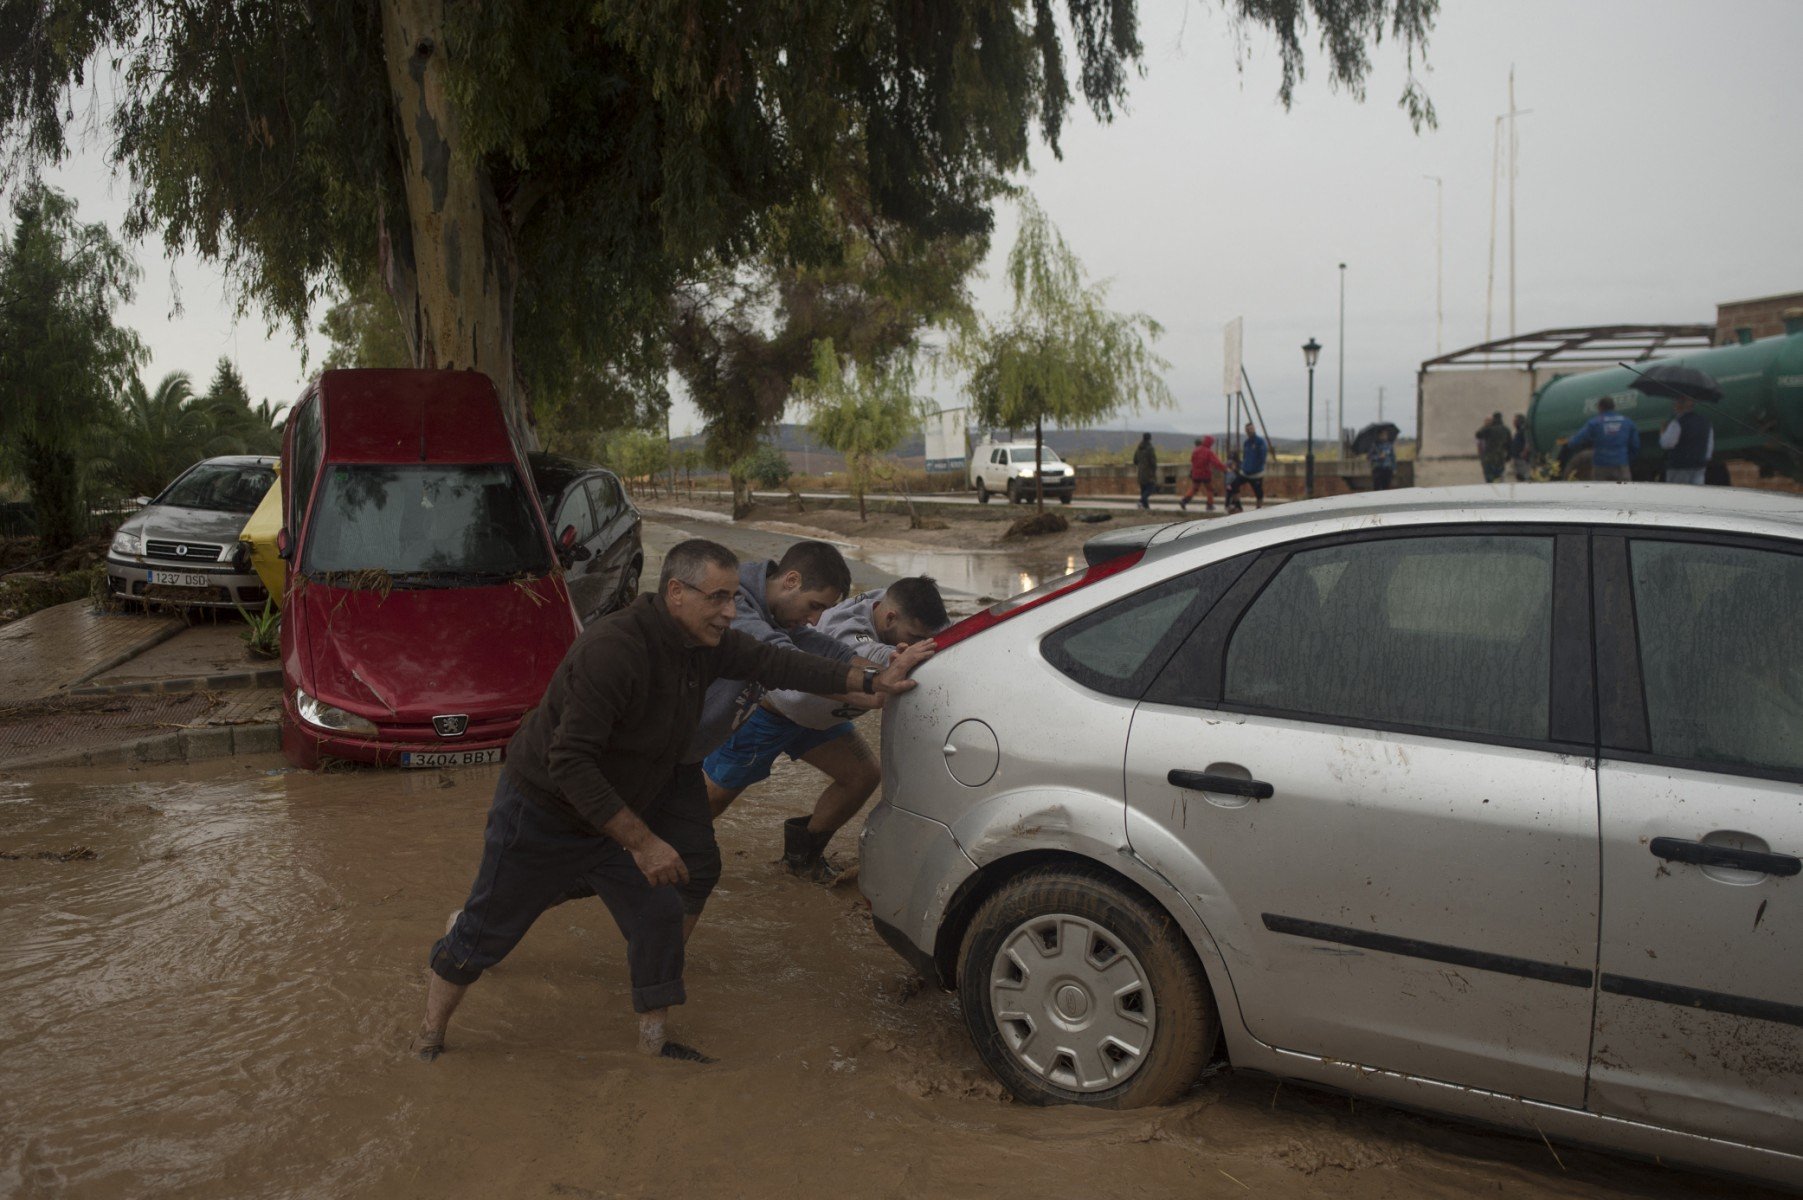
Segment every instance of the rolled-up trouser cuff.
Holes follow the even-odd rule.
[[[449,940],[447,936],[435,946],[429,964],[432,971],[440,978],[453,985],[466,986],[474,983],[483,974],[482,969],[460,968],[456,963],[448,948]]]
[[[672,981],[644,987],[633,987],[631,992],[633,1005],[635,1012],[642,1013],[675,1005],[680,1005],[686,1003],[686,992],[681,978]]]

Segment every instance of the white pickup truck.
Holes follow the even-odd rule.
[[[1035,494],[1034,442],[1001,442],[987,441],[979,444],[972,451],[969,468],[971,485],[976,489],[979,502],[987,503],[993,493],[1001,493],[1014,503],[1032,500]],[[1045,495],[1067,505],[1074,496],[1076,477],[1075,468],[1065,462],[1047,446],[1041,454],[1042,482]]]

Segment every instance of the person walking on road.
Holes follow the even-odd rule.
[[[1713,455],[1714,443],[1713,427],[1709,420],[1696,410],[1694,399],[1688,396],[1680,396],[1673,399],[1673,416],[1661,432],[1660,445],[1666,452],[1664,480],[1669,483],[1703,485]]]
[[[1569,457],[1585,447],[1593,447],[1591,477],[1597,481],[1631,482],[1630,462],[1640,453],[1640,438],[1638,430],[1631,419],[1615,411],[1615,400],[1608,395],[1597,400],[1597,412],[1562,446],[1559,457],[1561,473]]]
[[[1495,412],[1475,433],[1479,456],[1485,483],[1494,483],[1501,479],[1507,464],[1511,439],[1500,412]]]
[[[1206,492],[1205,511],[1213,512],[1215,491],[1214,476],[1217,471],[1225,478],[1227,466],[1213,450],[1214,438],[1205,435],[1196,439],[1190,462],[1189,487],[1179,502],[1180,509],[1187,510],[1187,505],[1200,488]]]
[[[1373,491],[1389,490],[1393,483],[1396,462],[1393,434],[1386,428],[1378,431],[1367,453],[1371,471],[1371,486]]]
[[[1524,414],[1516,414],[1513,418],[1513,431],[1509,448],[1509,468],[1516,482],[1527,482],[1532,476],[1532,455],[1525,418]]]
[[[882,780],[876,757],[851,723],[871,707],[873,698],[856,695],[818,696],[794,689],[765,693],[749,716],[703,763],[710,808],[716,819],[749,787],[767,778],[779,754],[807,763],[827,775],[829,780],[810,814],[784,821],[784,864],[793,874],[813,882],[829,883],[843,873],[823,854],[828,841],[861,809]],[[861,659],[886,667],[901,647],[930,638],[950,621],[935,580],[919,575],[844,600],[821,615],[817,632],[840,641]]]
[[[915,686],[907,676],[936,649],[930,641],[913,644],[880,672],[762,642],[731,628],[740,579],[735,555],[717,543],[693,538],[674,547],[665,558],[657,591],[599,620],[578,636],[509,746],[488,816],[482,858],[467,900],[446,934],[432,948],[424,1025],[413,1048],[427,1062],[443,1053],[448,1024],[471,984],[512,950],[543,911],[562,900],[591,890],[603,899],[625,939],[633,1009],[639,1014],[638,1046],[646,1053],[684,1061],[712,1061],[667,1033],[668,1009],[685,1002],[684,945],[721,871],[700,770],[682,765],[682,753],[699,725],[703,697],[713,681],[724,676],[817,693],[898,694]]]
[[[1236,495],[1241,482],[1250,487],[1256,499],[1255,508],[1262,509],[1264,494],[1263,484],[1269,449],[1267,440],[1257,433],[1255,424],[1249,421],[1244,428],[1245,435],[1241,448],[1240,462],[1236,478],[1230,485]]]
[[[1133,458],[1140,493],[1138,509],[1149,511],[1149,499],[1158,486],[1157,470],[1158,466],[1151,433],[1142,433],[1142,439],[1135,451]]]

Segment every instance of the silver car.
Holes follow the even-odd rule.
[[[1789,1183],[1803,1184],[1803,497],[1674,485],[1550,484],[1399,492],[1290,505],[1245,518],[1132,530],[1092,545],[1091,568],[963,621],[884,717],[884,796],[862,835],[861,885],[884,939],[933,980],[956,989],[979,1055],[1016,1096],[1034,1103],[1157,1104],[1180,1094],[1222,1045],[1233,1066],[1558,1138]]]
[[[240,543],[239,535],[275,479],[276,458],[263,456],[220,456],[193,465],[117,529],[105,562],[110,592],[122,598],[203,607],[261,609],[269,596],[251,565],[248,547]]]

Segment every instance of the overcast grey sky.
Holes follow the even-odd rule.
[[[1354,428],[1376,416],[1378,387],[1386,389],[1385,414],[1413,432],[1415,369],[1435,352],[1435,186],[1424,174],[1444,179],[1445,349],[1483,340],[1494,118],[1506,110],[1509,67],[1515,67],[1519,146],[1517,193],[1517,331],[1593,323],[1712,321],[1716,302],[1803,289],[1803,139],[1795,127],[1803,98],[1794,52],[1803,42],[1803,3],[1793,0],[1447,0],[1429,47],[1428,85],[1440,126],[1417,135],[1395,102],[1404,79],[1400,54],[1384,44],[1363,105],[1327,87],[1319,60],[1288,114],[1275,101],[1279,67],[1266,39],[1253,38],[1240,72],[1231,26],[1215,3],[1141,0],[1147,75],[1132,86],[1127,113],[1103,127],[1081,111],[1067,124],[1062,162],[1040,147],[1027,183],[1094,277],[1110,280],[1114,307],[1150,313],[1168,330],[1160,343],[1177,409],[1128,419],[1135,427],[1216,429],[1222,421],[1222,325],[1243,315],[1246,365],[1273,433],[1302,434],[1306,379],[1300,346],[1311,334],[1325,346],[1316,375],[1317,410],[1337,399],[1338,262],[1346,261],[1345,421]],[[291,400],[305,375],[300,348],[255,315],[235,323],[218,270],[197,260],[163,261],[159,246],[143,246],[140,300],[124,316],[151,344],[150,378],[186,368],[203,384],[221,354],[236,360],[255,396]],[[118,223],[124,196],[91,151],[54,179],[80,199],[85,217]],[[1015,231],[1014,213],[1002,212],[980,307],[999,316],[1009,303],[999,270]],[[1498,220],[1494,336],[1508,333],[1506,207]],[[675,431],[700,428],[691,408],[678,403]],[[314,370],[323,345],[312,337]]]

